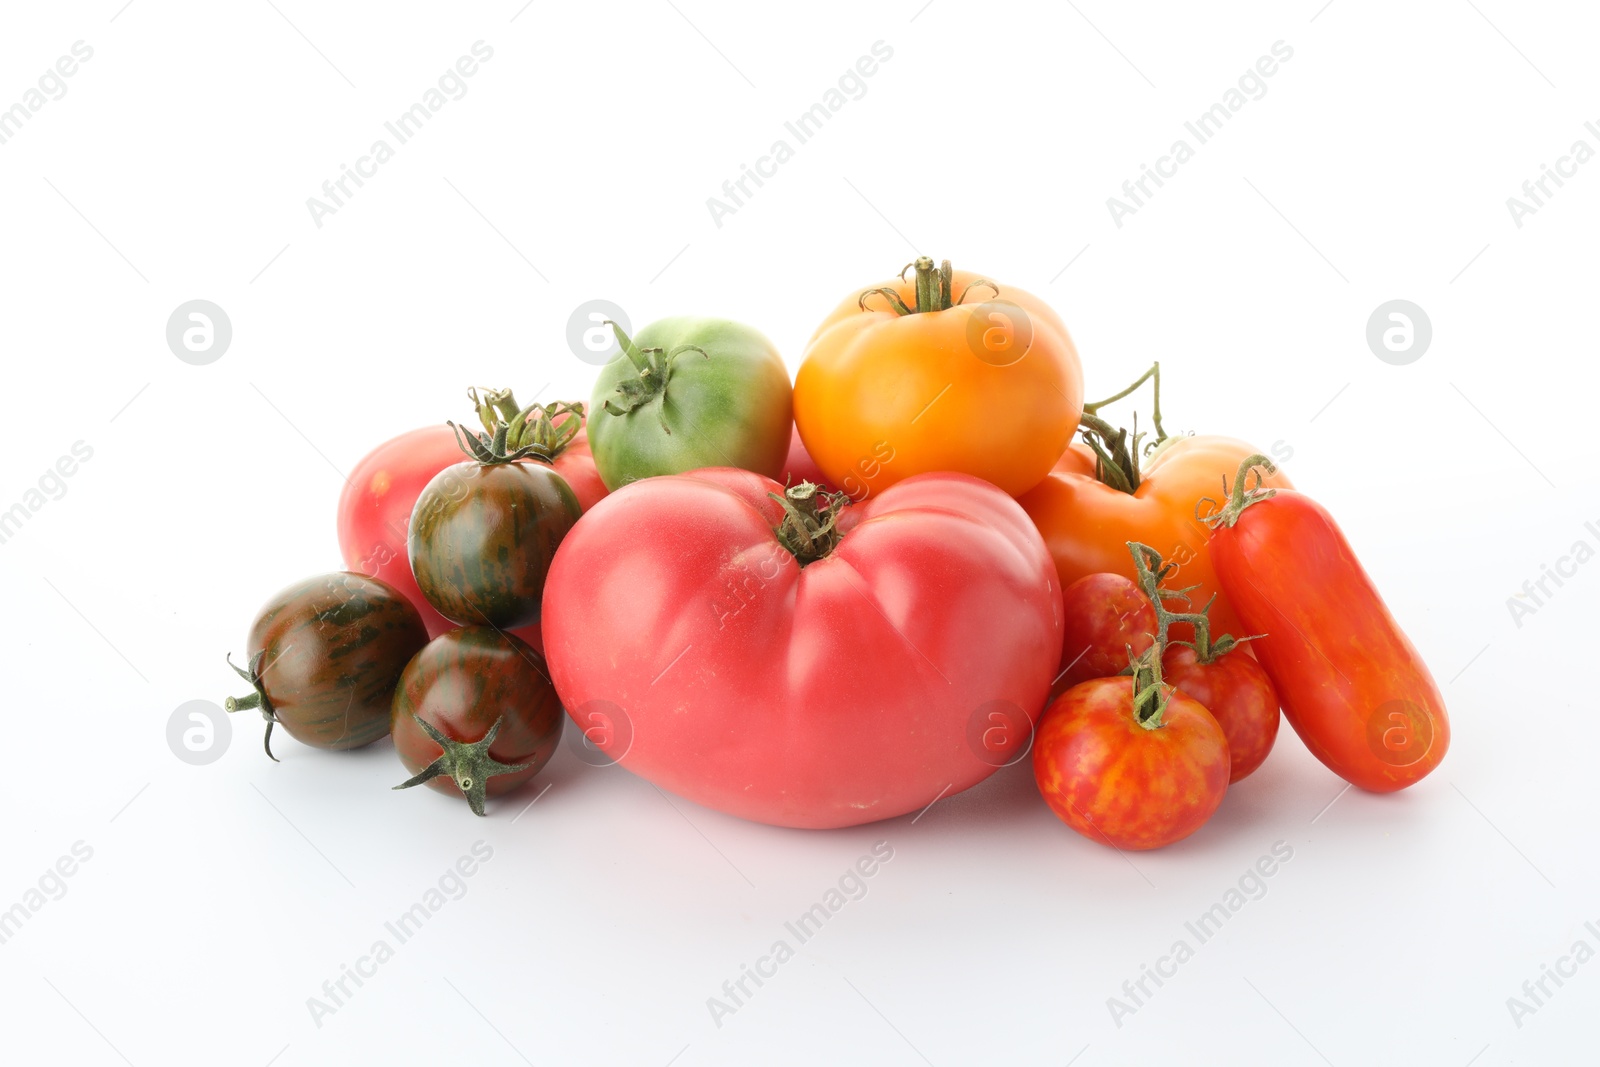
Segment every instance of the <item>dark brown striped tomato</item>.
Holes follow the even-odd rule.
[[[507,794],[537,774],[554,754],[566,718],[541,654],[519,638],[488,627],[464,627],[439,636],[419,652],[406,667],[395,692],[392,707],[392,728],[399,757],[414,777],[396,789],[423,783],[448,795],[465,796],[475,814],[483,815],[484,796]]]
[[[556,548],[582,512],[575,494],[564,478],[552,468],[532,461],[484,463],[469,461],[444,469],[428,483],[419,497],[409,527],[408,548],[411,567],[421,592],[442,615],[464,625],[484,625],[507,629],[539,621],[545,577]]]
[[[248,669],[233,668],[252,685],[254,693],[225,702],[228,712],[259,707],[268,722],[266,746],[269,757],[272,724],[280,724],[292,737],[312,747],[340,750],[362,747],[388,734],[393,691],[407,662],[427,644],[427,633],[419,613],[404,596],[385,582],[356,574],[341,572],[306,579],[281,591],[262,608],[250,629],[247,647]]]

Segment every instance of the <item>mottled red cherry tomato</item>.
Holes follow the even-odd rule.
[[[1038,728],[1032,755],[1035,778],[1045,800],[1058,817],[1086,838],[1124,850],[1156,849],[1190,836],[1212,816],[1225,794],[1229,778],[1229,750],[1222,728],[1200,703],[1181,693],[1157,685],[1166,705],[1141,717],[1135,702],[1137,679],[1131,676],[1094,679],[1068,690],[1047,709]]]
[[[1237,782],[1257,770],[1275,744],[1280,721],[1279,698],[1262,665],[1241,646],[1205,664],[1191,645],[1170,644],[1163,658],[1164,680],[1211,711],[1227,738],[1231,762],[1230,782]]]

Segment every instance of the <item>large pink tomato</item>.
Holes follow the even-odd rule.
[[[1050,554],[1021,507],[995,486],[967,475],[932,473],[911,477],[858,504],[739,470],[720,468],[636,481],[596,504],[566,536],[548,575],[543,608],[545,651],[562,702],[592,745],[660,787],[724,812],[767,823],[806,828],[844,827],[919,811],[939,796],[961,791],[1022,756],[1059,664],[1063,629],[1060,591]]]

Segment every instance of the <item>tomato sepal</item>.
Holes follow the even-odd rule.
[[[830,492],[814,483],[803,481],[786,489],[782,495],[771,491],[766,495],[783,509],[784,519],[773,529],[776,537],[785,550],[794,555],[802,567],[830,556],[842,537],[838,524],[844,509],[851,503],[847,494]]]
[[[1226,502],[1220,505],[1213,498],[1203,498],[1196,504],[1196,518],[1214,529],[1221,527],[1232,528],[1246,509],[1276,495],[1276,489],[1264,486],[1263,477],[1277,473],[1277,466],[1264,454],[1254,454],[1241,461]],[[1250,474],[1255,474],[1255,485],[1250,484]]]
[[[607,399],[603,406],[607,413],[616,416],[628,414],[660,396],[664,402],[675,359],[685,351],[695,351],[708,360],[711,356],[704,348],[693,344],[679,344],[669,351],[658,347],[639,348],[618,323],[606,319],[605,324],[611,326],[621,348],[638,373],[636,377],[623,379],[617,384],[616,397]],[[672,434],[662,411],[658,415],[664,433]]]
[[[561,456],[583,428],[586,409],[582,403],[559,401],[548,404],[533,403],[525,407],[519,406],[510,388],[493,389],[483,388],[481,397],[478,388],[468,388],[468,396],[485,431],[492,441],[503,427],[506,431],[505,447],[511,451],[527,450],[523,454],[550,463]]]
[[[484,817],[487,781],[492,776],[526,770],[531,764],[507,765],[493,758],[488,751],[503,724],[504,716],[498,717],[480,741],[467,743],[453,741],[426,720],[413,715],[413,719],[443,750],[440,756],[415,776],[392,788],[396,790],[409,788],[443,775],[451,777],[464,795],[473,814]]]
[[[224,655],[229,667],[252,686],[253,692],[243,697],[227,697],[224,703],[225,711],[230,713],[259,708],[267,724],[264,739],[264,749],[269,758],[276,762],[281,762],[271,753],[270,742],[274,725],[279,721],[261,680],[259,666],[265,654],[265,649],[255,653],[250,662],[248,671],[231,663],[231,653]]]

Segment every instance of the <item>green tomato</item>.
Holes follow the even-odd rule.
[[[772,343],[756,329],[727,320],[676,316],[649,324],[631,339],[612,323],[623,352],[602,368],[594,390],[587,427],[588,437],[598,472],[610,491],[639,479],[709,467],[738,467],[780,479],[790,443],[792,420],[791,384],[786,368]]]

